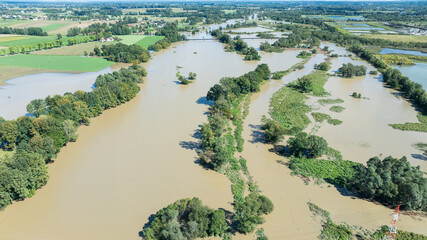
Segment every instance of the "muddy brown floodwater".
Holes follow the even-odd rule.
[[[262,226],[269,239],[316,239],[320,233],[321,227],[318,221],[314,219],[306,203],[310,201],[329,211],[334,222],[360,226],[374,231],[380,226],[389,224],[394,210],[360,199],[343,195],[332,186],[325,184],[320,186],[312,184],[306,185],[300,178],[290,175],[290,170],[284,165],[277,163],[277,160],[283,160],[283,158],[270,151],[273,146],[264,144],[259,141],[261,119],[261,115],[268,115],[269,102],[272,95],[286,83],[290,82],[312,71],[314,64],[318,64],[323,61],[323,55],[317,55],[306,64],[304,69],[293,72],[286,76],[280,81],[273,81],[261,87],[261,91],[251,96],[251,102],[242,137],[246,140],[241,156],[247,159],[248,168],[264,194],[272,200],[275,206],[274,211],[266,217],[266,222]],[[400,215],[399,229],[423,234],[427,234],[427,219],[422,217],[412,217],[405,215]],[[409,105],[402,107],[393,103],[395,114],[403,114],[410,112],[410,116],[396,119],[413,119],[414,111],[409,109]],[[332,128],[327,142],[334,140],[339,142],[340,135],[336,135],[338,139],[333,138],[335,132]],[[346,150],[347,147],[351,150],[350,146],[343,146],[343,156],[347,159],[351,157]],[[394,100],[391,93],[382,93],[380,97],[390,97],[385,100]],[[357,115],[360,110],[349,107],[346,111]],[[373,81],[372,85],[381,84],[375,79],[371,78],[366,81]],[[377,131],[373,131],[364,137],[368,137],[372,134],[381,134]],[[370,121],[363,121],[361,125],[370,125]],[[383,92],[383,86],[375,89],[379,92]],[[384,105],[384,99],[374,99],[370,101],[381,101]],[[382,141],[388,141],[387,135],[379,135],[384,137]],[[375,104],[374,108],[381,108],[382,106]],[[402,152],[407,150],[405,145]],[[352,122],[357,125],[357,120]],[[387,124],[383,120],[381,124]],[[401,153],[398,147],[397,152]],[[420,161],[416,163],[423,164]],[[368,161],[367,157],[364,162]]]
[[[47,185],[37,191],[34,197],[13,204],[0,213],[0,239],[5,240],[41,239],[45,240],[78,239],[140,239],[138,234],[152,213],[181,198],[198,197],[212,208],[223,208],[231,210],[232,197],[229,182],[225,176],[215,172],[205,170],[193,162],[197,159],[194,148],[199,142],[193,136],[199,125],[206,121],[205,113],[208,107],[204,98],[208,89],[222,77],[231,76],[239,76],[254,69],[258,62],[243,62],[241,55],[223,52],[223,45],[215,41],[190,41],[176,44],[168,49],[158,53],[146,66],[149,74],[144,83],[140,94],[130,102],[111,110],[94,119],[89,127],[81,127],[78,132],[80,136],[76,143],[72,143],[62,149],[54,163],[49,166],[50,179]],[[296,51],[279,55],[269,54],[264,61],[275,62],[272,68],[277,70],[286,69],[296,61]],[[178,70],[185,74],[191,71],[196,72],[198,76],[195,82],[187,86],[177,85],[175,75]]]
[[[0,240],[51,240],[140,239],[139,232],[152,213],[181,198],[197,197],[210,207],[231,209],[232,196],[229,182],[225,176],[215,172],[205,170],[195,163],[197,156],[194,150],[198,143],[196,130],[206,119],[207,103],[204,97],[209,88],[222,77],[239,76],[254,69],[258,63],[242,61],[243,56],[223,51],[223,45],[215,41],[190,41],[176,44],[158,53],[146,66],[149,74],[144,83],[140,94],[130,102],[111,110],[94,119],[89,127],[81,127],[78,132],[80,136],[76,143],[71,143],[60,152],[54,164],[49,165],[50,180],[47,185],[37,191],[34,197],[13,204],[0,213]],[[270,146],[259,143],[252,135],[259,130],[261,116],[268,113],[269,98],[284,84],[310,72],[315,64],[323,61],[324,55],[317,55],[308,62],[305,69],[291,73],[281,81],[272,81],[263,86],[260,92],[251,97],[250,113],[245,123],[244,137],[246,141],[243,155],[248,161],[249,169],[263,191],[275,204],[275,211],[267,217],[263,226],[270,239],[315,239],[320,230],[320,225],[312,219],[306,203],[310,200],[331,212],[333,219],[370,228],[389,223],[392,210],[359,199],[343,196],[335,189],[304,184],[299,178],[290,176],[288,168],[275,162],[280,158],[269,150]],[[272,71],[285,70],[301,60],[296,58],[298,51],[287,51],[283,53],[262,54],[262,62],[268,63]],[[402,229],[426,234],[425,219],[419,222],[403,215],[399,224]],[[197,73],[197,80],[186,87],[176,84],[176,71],[186,74],[191,71]],[[235,239],[248,239],[252,237],[239,235]]]

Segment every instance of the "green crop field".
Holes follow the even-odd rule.
[[[59,29],[69,24],[67,23],[52,23],[54,24],[50,24],[42,27],[43,31],[48,32],[54,31]]]
[[[10,40],[11,41],[0,41],[0,46],[6,47],[13,46],[31,45],[35,45],[38,43],[45,43],[52,42],[56,40],[56,36],[30,36],[26,35],[21,37],[20,36]],[[64,43],[66,46],[68,42],[67,42],[69,38],[83,38],[86,36],[76,36],[74,37],[63,37],[62,40]]]
[[[131,44],[135,44],[147,36],[143,35],[120,35],[119,38],[123,40],[119,41],[124,44],[131,45]]]
[[[135,43],[136,44],[141,46],[147,49],[148,47],[149,46],[164,38],[164,36],[146,36],[146,37]]]
[[[64,71],[93,72],[98,71],[115,64],[102,58],[92,57],[68,56],[61,56],[39,55],[30,55],[15,55],[3,57],[0,57],[0,65],[25,67],[34,68],[55,70]]]

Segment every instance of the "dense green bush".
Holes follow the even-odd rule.
[[[329,183],[337,185],[343,187],[349,187],[349,184],[353,179],[356,174],[356,166],[362,165],[351,161],[337,160],[336,161],[330,160],[317,159],[295,158],[290,159],[289,166],[293,173],[299,175],[306,177],[311,177],[317,179],[322,179]]]
[[[309,135],[304,132],[299,132],[296,136],[289,139],[288,142],[289,149],[292,154],[297,157],[302,157],[304,156],[310,158],[316,158],[321,156],[325,154],[328,149],[328,145],[325,139],[321,137],[314,135]]]
[[[182,199],[175,202],[160,210],[155,214],[154,218],[143,231],[143,238],[147,240],[166,240],[175,239],[179,240],[192,239],[213,236],[223,236],[229,228],[225,218],[225,213],[222,209],[215,210],[203,205],[201,200],[197,198],[193,198],[191,199]]]
[[[377,157],[369,159],[366,167],[362,166],[358,167],[357,172],[357,178],[354,179],[352,184],[357,193],[366,198],[376,200],[386,205],[392,205],[403,204],[401,208],[408,209],[421,209],[425,207],[427,203],[427,180],[424,175],[419,166],[415,167],[411,166],[405,157],[398,159],[390,157],[387,157],[382,160]]]
[[[345,63],[338,69],[338,73],[342,75],[343,77],[347,78],[351,78],[354,76],[359,76],[366,75],[366,67],[362,65],[354,65],[351,63],[345,64]]]
[[[117,62],[131,63],[132,61],[137,60],[140,62],[146,62],[149,60],[150,56],[149,51],[140,46],[135,44],[131,45],[128,45],[120,43],[115,43],[117,44],[109,45],[103,45],[101,49],[102,51],[102,56],[105,56],[108,60],[112,61]]]
[[[264,222],[262,215],[264,214],[268,214],[273,211],[274,207],[271,201],[266,197],[257,193],[251,193],[245,197],[243,202],[236,202],[234,207],[235,213],[234,219],[237,223],[237,230],[243,233],[254,232],[256,225],[260,224]]]

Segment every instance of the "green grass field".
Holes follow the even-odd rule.
[[[0,38],[0,46],[6,47],[13,46],[31,45],[35,45],[38,43],[46,43],[55,41],[57,39],[56,35],[54,36],[30,36],[26,35],[21,37],[22,36],[15,37],[12,39],[8,41],[1,41],[2,38]],[[65,46],[69,43],[67,42],[69,38],[83,38],[86,36],[76,36],[74,37],[63,37],[62,40]]]
[[[129,45],[134,44],[138,42],[148,36],[142,35],[119,35],[121,36],[116,36],[123,40],[120,41],[121,43]]]
[[[363,37],[367,38],[378,39],[382,39],[395,41],[408,42],[427,42],[427,36],[411,35],[407,35],[387,34],[370,34],[368,35],[363,35]]]
[[[57,55],[76,56],[83,56],[85,51],[89,53],[94,51],[95,46],[102,47],[102,45],[108,45],[116,43],[114,42],[106,42],[102,43],[98,41],[94,42],[92,42],[79,44],[71,46],[67,46],[58,48],[46,49],[44,50],[31,52],[31,54],[38,55]]]
[[[42,27],[43,31],[48,32],[55,31],[69,24],[67,23],[52,23],[54,24],[50,24]]]
[[[65,71],[92,72],[98,71],[115,64],[102,58],[92,57],[68,56],[61,56],[39,55],[30,55],[17,55],[2,57],[0,57],[0,65],[25,67],[34,68],[54,70]]]
[[[164,36],[146,36],[146,37],[142,39],[135,43],[136,44],[141,46],[145,48],[146,49],[151,45],[164,38]]]

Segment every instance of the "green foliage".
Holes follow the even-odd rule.
[[[277,144],[279,142],[283,140],[285,134],[285,130],[282,126],[281,127],[277,121],[271,119],[267,119],[264,115],[262,121],[262,130],[264,130],[264,135],[263,137],[265,142],[273,144]]]
[[[297,58],[301,58],[305,59],[309,58],[312,54],[312,53],[305,51],[300,51],[302,52],[298,53]]]
[[[332,104],[339,104],[345,102],[341,99],[322,99],[318,100],[319,104],[323,105]]]
[[[345,108],[341,106],[333,106],[329,108],[330,111],[339,113],[345,110]]]
[[[337,150],[330,147],[329,146],[326,152],[326,157],[327,155],[328,159],[337,160],[341,160],[343,159],[341,153]]]
[[[273,120],[277,121],[286,131],[287,134],[294,134],[306,128],[310,122],[306,114],[311,111],[310,107],[305,104],[304,100],[308,98],[303,94],[299,92],[288,87],[283,87],[278,91],[274,94],[270,102],[270,114]]]
[[[325,120],[329,120],[331,118],[328,114],[316,112],[312,112],[311,114],[316,122],[323,122]]]
[[[201,135],[202,147],[207,150],[213,150],[215,143],[215,136],[211,128],[209,123],[204,123],[201,128]]]
[[[331,64],[333,64],[329,61],[325,62],[323,62],[318,65],[315,65],[314,68],[322,71],[327,71],[331,69]]]
[[[147,240],[168,239],[191,239],[212,236],[223,236],[229,227],[225,219],[225,213],[222,209],[213,210],[203,205],[201,201],[197,198],[190,199],[181,199],[163,209],[159,210],[147,227],[143,229],[143,238]]]
[[[343,240],[352,240],[353,238],[353,234],[351,230],[346,226],[342,224],[340,225],[335,224],[330,220],[328,220],[323,226],[323,228],[319,237],[319,239],[324,240],[338,239]]]
[[[273,79],[277,80],[281,79],[285,76],[291,72],[297,70],[297,69],[301,69],[305,66],[303,65],[309,60],[308,58],[304,60],[298,63],[297,63],[291,67],[291,68],[284,71],[278,71],[273,73],[272,78]]]
[[[289,149],[292,154],[297,157],[301,157],[305,156],[311,158],[316,158],[321,156],[325,154],[328,149],[328,145],[325,139],[321,137],[313,135],[309,135],[304,132],[299,132],[296,136],[289,139],[288,142]]]
[[[366,67],[362,65],[354,65],[351,63],[345,64],[345,63],[338,69],[338,73],[342,75],[343,77],[347,78],[351,78],[354,76],[359,76],[366,75]]]
[[[334,161],[330,160],[314,159],[296,158],[292,158],[289,164],[290,169],[292,170],[293,174],[300,175],[306,177],[311,177],[317,179],[322,179],[329,183],[337,185],[343,187],[349,187],[349,182],[353,180],[354,176],[356,176],[356,171],[355,167],[361,164],[350,161],[338,160]]]
[[[321,208],[315,204],[310,202],[307,202],[308,206],[309,206],[309,210],[314,214],[322,217],[326,219],[330,219],[330,213],[327,211]]]
[[[355,190],[363,197],[376,200],[386,205],[391,205],[404,204],[401,208],[408,209],[423,209],[427,203],[427,180],[419,167],[412,167],[405,157],[398,159],[390,157],[387,157],[382,160],[377,157],[373,157],[367,163],[367,167],[361,166],[357,168],[357,178],[353,178],[353,185]]]
[[[101,49],[102,51],[102,56],[104,56],[109,60],[115,62],[119,62],[130,63],[135,60],[137,60],[141,62],[146,62],[149,60],[150,56],[149,51],[140,46],[135,44],[129,45],[128,45],[121,43],[115,43],[117,44],[109,45],[103,45]]]
[[[245,55],[244,61],[260,60],[262,58],[261,57],[256,49],[252,47],[248,47],[247,43],[245,42],[238,36],[233,39],[228,35],[224,33],[221,32],[221,30],[217,29],[213,31],[212,30],[211,35],[215,37],[221,42],[227,44],[226,49],[226,50],[231,51],[235,51],[241,54]]]
[[[246,233],[253,232],[257,224],[260,224],[264,222],[262,215],[264,214],[268,214],[273,211],[274,206],[270,200],[266,197],[257,193],[251,193],[245,197],[243,202],[236,202],[234,206],[235,214],[234,219],[237,223],[237,229],[239,232]]]
[[[397,230],[396,239],[397,240],[427,240],[427,236],[410,232],[403,231],[401,230]],[[373,233],[371,237],[373,238],[371,239],[383,239],[384,235],[387,233],[388,229],[388,227],[386,226],[382,226],[382,227]]]
[[[262,229],[258,229],[256,232],[256,238],[257,236],[256,240],[268,240],[268,238],[269,237],[265,236],[264,231],[264,229],[260,228]]]
[[[328,123],[334,125],[338,125],[342,124],[342,121],[338,119],[333,119],[331,118],[327,120]]]
[[[238,152],[242,152],[243,150],[244,139],[242,138],[243,126],[243,122],[241,121],[234,121],[236,122],[235,126],[236,125],[234,133],[235,140],[237,145],[236,144],[236,148]]]
[[[397,129],[405,131],[410,131],[427,132],[427,115],[425,115],[421,113],[420,112],[417,116],[417,117],[420,122],[418,123],[413,123],[409,122],[402,124],[388,124],[395,129]]]
[[[326,90],[323,87],[327,81],[329,79],[328,78],[324,72],[320,71],[316,71],[312,73],[304,76],[300,78],[296,81],[287,85],[290,87],[303,93],[311,93],[315,96],[323,96],[326,94]]]

